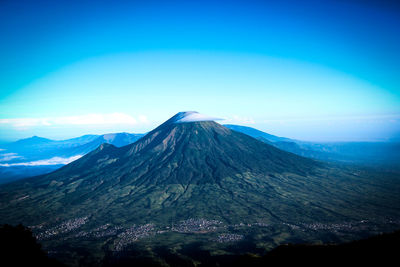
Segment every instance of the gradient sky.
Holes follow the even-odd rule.
[[[400,6],[389,1],[338,0],[334,1],[150,1],[3,1],[0,6],[0,140],[12,140],[36,135],[57,139],[73,137],[84,134],[114,132],[147,132],[179,111],[194,110],[216,117],[225,118],[222,122],[250,126],[277,135],[304,140],[323,141],[371,141],[400,140]]]

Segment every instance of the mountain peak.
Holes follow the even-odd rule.
[[[184,112],[180,112],[171,118],[173,123],[183,123],[192,122],[209,121],[220,120],[219,118],[213,117],[208,116],[197,112],[195,111],[186,111]]]
[[[37,136],[33,136],[31,137],[18,140],[15,142],[13,143],[21,144],[39,143],[37,142],[41,143],[54,142],[54,140],[49,139]]]

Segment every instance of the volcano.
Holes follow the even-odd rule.
[[[180,112],[134,143],[120,148],[104,143],[90,153],[52,173],[5,185],[0,188],[0,219],[2,223],[42,226],[83,218],[87,229],[93,229],[102,225],[115,225],[119,227],[141,224],[154,223],[158,225],[168,225],[195,218],[204,218],[230,224],[262,222],[269,223],[296,222],[331,222],[349,220],[359,220],[363,218],[398,213],[397,207],[386,203],[387,210],[381,209],[382,201],[392,201],[398,197],[388,188],[384,198],[375,201],[381,205],[372,204],[371,197],[384,187],[373,187],[379,180],[372,181],[362,177],[351,169],[337,167],[286,152],[246,135],[229,129],[215,122],[213,118],[194,112]]]

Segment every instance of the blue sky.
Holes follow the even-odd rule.
[[[338,1],[331,1],[256,1],[95,1],[17,1],[0,1],[0,33],[3,38],[0,44],[0,140],[10,140],[37,135],[58,139],[93,133],[120,132],[146,132],[181,110],[195,110],[212,116],[224,118],[223,122],[250,126],[278,135],[305,140],[325,141],[368,140],[400,140],[400,134],[400,7],[388,1]]]

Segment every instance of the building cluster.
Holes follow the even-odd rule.
[[[38,240],[40,240],[47,239],[57,235],[62,234],[68,233],[79,228],[83,225],[87,223],[88,219],[88,216],[84,216],[86,217],[77,218],[66,221],[56,226],[39,233],[36,236]]]
[[[301,225],[305,228],[318,231],[319,230],[325,230],[334,232],[341,231],[353,231],[358,230],[359,226],[359,223],[355,222],[345,222],[341,223],[327,224],[321,223],[315,222],[317,223],[310,223],[308,224],[304,223]]]
[[[236,242],[241,240],[245,237],[243,235],[237,234],[222,234],[218,236],[216,240],[217,242],[221,243]]]
[[[112,247],[114,251],[122,251],[129,245],[139,240],[153,235],[171,232],[200,234],[215,232],[215,236],[216,234],[223,232],[216,237],[211,237],[215,242],[222,243],[236,242],[242,240],[244,236],[236,232],[245,230],[251,227],[270,227],[280,225],[286,226],[296,231],[328,231],[338,234],[367,230],[373,230],[374,224],[367,220],[329,224],[317,222],[311,223],[302,223],[304,222],[292,223],[282,222],[278,224],[261,222],[252,223],[241,223],[228,225],[216,220],[210,220],[202,218],[191,218],[166,227],[157,227],[151,223],[140,225],[134,225],[127,228],[120,226],[115,226],[109,223],[101,225],[91,230],[85,231],[77,231],[89,221],[89,216],[86,216],[65,221],[56,226],[46,227],[42,224],[30,227],[33,231],[39,240],[44,240],[54,238],[70,239],[73,238],[94,238],[113,237],[114,241]],[[400,219],[391,219],[381,219],[390,224],[400,225]],[[232,231],[236,233],[225,233]]]
[[[171,231],[173,231],[183,233],[203,233],[216,231],[218,228],[218,226],[222,225],[222,222],[217,220],[198,219],[190,218],[190,219],[182,221],[177,225],[175,225],[171,227]]]
[[[103,225],[96,228],[91,231],[81,231],[76,234],[73,236],[74,238],[85,237],[90,238],[88,237],[96,238],[100,238],[104,237],[113,236],[117,235],[123,227],[119,226],[112,226],[110,223]]]
[[[147,237],[154,234],[155,232],[155,225],[150,223],[150,224],[141,225],[137,226],[135,225],[127,229],[123,232],[118,235],[117,238],[114,243],[113,250],[116,251],[122,251],[125,247],[134,242],[145,237]]]

